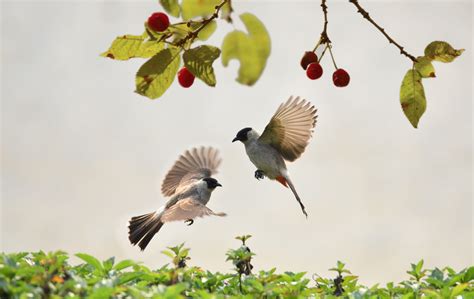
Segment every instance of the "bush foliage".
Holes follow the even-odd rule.
[[[407,279],[397,284],[390,282],[383,286],[377,284],[370,287],[362,285],[358,282],[358,277],[345,268],[345,264],[338,261],[336,267],[329,269],[334,272],[334,277],[325,278],[316,274],[310,275],[304,272],[296,273],[291,272],[277,273],[275,269],[254,271],[251,261],[254,255],[244,242],[251,236],[237,237],[243,242],[240,247],[227,251],[227,258],[235,267],[234,272],[229,273],[211,272],[195,266],[187,266],[189,250],[183,244],[169,248],[162,252],[171,258],[171,263],[153,270],[137,262],[130,260],[115,261],[113,257],[101,262],[93,256],[82,253],[76,254],[84,263],[74,266],[68,263],[69,256],[63,251],[50,252],[20,253],[0,254],[0,298],[188,298],[333,298],[337,297],[354,298],[474,298],[474,266],[456,272],[451,267],[428,269],[423,269],[423,261],[411,265]]]

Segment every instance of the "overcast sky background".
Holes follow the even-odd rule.
[[[140,260],[155,268],[169,260],[159,252],[166,247],[184,242],[191,248],[191,264],[214,270],[227,271],[233,267],[225,259],[225,251],[239,245],[234,235],[253,234],[248,246],[256,253],[254,268],[315,272],[325,274],[340,259],[366,284],[404,279],[409,263],[424,258],[428,267],[449,265],[457,269],[473,264],[472,187],[472,1],[364,1],[360,2],[384,28],[412,54],[419,55],[432,40],[445,40],[466,52],[452,64],[435,63],[437,79],[424,80],[428,107],[418,129],[413,129],[403,114],[398,99],[400,83],[411,63],[345,1],[329,2],[329,33],[338,65],[349,71],[352,83],[346,88],[335,88],[331,82],[332,66],[328,56],[323,60],[324,76],[318,81],[308,80],[298,63],[302,53],[313,47],[322,29],[322,15],[318,1],[235,1],[235,28],[243,28],[237,14],[251,11],[263,21],[272,37],[272,52],[263,75],[254,87],[242,86],[235,81],[239,62],[233,61],[229,68],[223,68],[220,60],[216,61],[217,88],[210,88],[198,81],[189,89],[180,88],[176,80],[162,98],[151,101],[134,93],[134,75],[143,60],[119,62],[99,57],[117,35],[141,34],[143,22],[152,12],[160,10],[156,1],[1,1],[2,198],[0,250],[7,251],[65,250],[71,253],[86,252],[103,259],[113,256]],[[132,216],[152,211],[166,201],[159,192],[161,181],[178,156],[186,149],[201,145],[213,145],[220,149],[224,161],[217,177],[225,187],[213,193],[209,208],[227,213],[228,217],[199,219],[190,228],[181,223],[166,224],[144,253],[129,244],[127,237],[127,220]],[[292,95],[301,95],[317,106],[319,117],[314,136],[302,158],[288,166],[310,218],[305,219],[290,191],[269,180],[257,182],[253,176],[254,168],[246,156],[242,145],[230,142],[240,128],[252,126],[261,132],[278,105]],[[208,42],[218,46],[232,26],[220,21],[218,30]]]

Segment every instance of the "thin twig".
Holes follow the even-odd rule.
[[[333,47],[329,44],[327,47],[329,48],[330,55],[334,66],[337,71],[338,68],[335,61],[331,48]]]
[[[327,34],[327,30],[328,20],[327,16],[328,12],[327,9],[326,0],[322,0],[321,3],[322,10],[324,15],[324,25],[322,33],[321,32],[320,44],[324,44],[327,43],[327,44],[331,43],[331,42]]]
[[[326,0],[321,0],[321,5],[324,16],[324,19],[323,30],[320,36],[320,38],[319,40],[313,49],[313,51],[314,53],[321,44],[325,44],[329,45],[331,42],[328,36],[327,31],[328,20],[327,16],[328,12],[327,9]],[[325,47],[325,49],[324,52],[326,49]]]
[[[358,0],[350,0],[348,1],[355,5],[358,10],[358,14],[359,13],[366,19],[371,23],[388,39],[389,43],[393,44],[399,49],[401,54],[406,56],[407,57],[412,61],[415,63],[417,60],[414,56],[405,51],[404,49],[405,48],[400,45],[394,40],[386,33],[384,28],[380,27],[370,16],[368,12],[363,8],[359,4]]]
[[[213,14],[209,17],[202,20],[200,21],[201,25],[196,29],[190,32],[182,39],[177,42],[176,45],[181,47],[186,44],[187,41],[191,40],[191,41],[195,39],[198,35],[199,32],[205,28],[208,24],[219,16],[219,13],[221,9],[229,0],[223,0],[222,2],[215,7],[215,10]]]
[[[319,57],[318,63],[320,63],[324,55],[328,48],[328,45],[326,45],[326,46]]]

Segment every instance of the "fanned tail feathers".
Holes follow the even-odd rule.
[[[138,216],[132,217],[129,223],[129,239],[132,245],[136,245],[138,242],[138,245],[142,251],[145,249],[155,234],[160,230],[163,225],[163,222],[161,222],[161,215],[155,212],[150,213]]]

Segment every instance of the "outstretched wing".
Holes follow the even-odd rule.
[[[174,205],[166,210],[161,217],[161,222],[184,221],[190,219],[212,215],[219,216],[226,216],[226,213],[216,213],[211,210],[197,200],[190,198],[180,200]]]
[[[259,138],[260,141],[271,145],[277,149],[287,161],[293,161],[300,157],[308,143],[316,123],[317,111],[314,106],[312,106],[310,102],[303,99],[290,97],[286,102],[281,104]]]
[[[182,183],[189,180],[205,178],[217,173],[217,169],[221,162],[218,151],[217,149],[210,147],[201,147],[188,150],[183,154],[182,154],[167,174],[162,184],[161,189],[164,196],[170,196],[174,194],[178,186]]]

